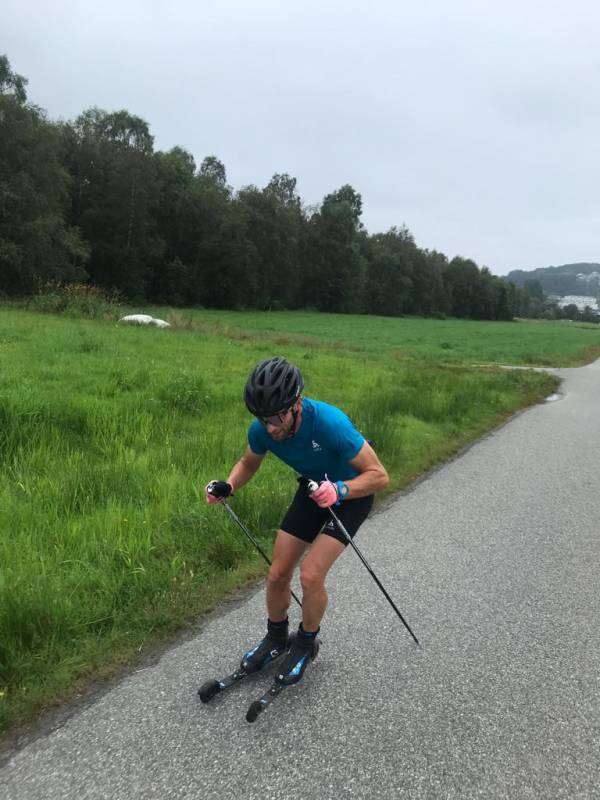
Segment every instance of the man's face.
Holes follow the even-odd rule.
[[[268,417],[259,419],[266,429],[270,437],[277,441],[281,441],[289,437],[294,424],[294,420],[292,412],[293,406],[287,410],[278,413],[278,414]]]

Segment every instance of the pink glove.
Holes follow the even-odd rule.
[[[329,480],[320,483],[319,487],[310,496],[317,504],[321,508],[327,508],[334,505],[338,500],[337,486]]]

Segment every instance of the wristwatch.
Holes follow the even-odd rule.
[[[348,485],[342,481],[337,481],[336,484],[337,488],[338,498],[340,501],[346,499],[350,491]]]

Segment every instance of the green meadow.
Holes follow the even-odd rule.
[[[364,315],[342,315],[305,312],[254,312],[178,310],[157,307],[147,313],[175,322],[179,327],[242,338],[268,336],[276,343],[287,344],[289,336],[317,346],[333,346],[362,351],[374,357],[382,356],[402,361],[426,360],[433,363],[474,365],[487,363],[554,367],[587,363],[600,355],[600,325],[567,321],[532,320],[509,322],[411,318],[395,318]]]
[[[241,398],[246,375],[259,359],[282,353],[302,368],[307,395],[340,405],[371,440],[391,475],[390,493],[400,488],[521,408],[541,400],[557,387],[556,377],[529,370],[509,371],[488,366],[495,363],[573,365],[600,355],[600,328],[560,323],[501,323],[357,317],[304,313],[251,313],[155,310],[148,312],[173,320],[173,330],[118,325],[114,320],[86,320],[0,307],[0,727],[5,728],[126,667],[158,641],[217,605],[227,592],[265,575],[264,563],[222,510],[205,506],[202,488],[211,478],[223,478],[243,451],[249,417]],[[268,457],[255,480],[231,501],[236,511],[267,549],[296,484],[288,468]],[[232,642],[232,651],[243,648],[245,642]]]

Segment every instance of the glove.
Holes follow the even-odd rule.
[[[320,483],[319,487],[309,495],[315,501],[320,508],[327,508],[337,503],[338,499],[337,485],[329,480],[327,480]]]
[[[205,495],[206,499],[209,504],[215,504],[221,502],[233,493],[233,487],[228,483],[224,481],[215,481],[213,480],[206,485],[205,490]]]

